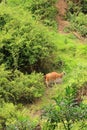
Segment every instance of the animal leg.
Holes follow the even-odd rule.
[[[46,86],[49,87],[49,83],[46,79]]]

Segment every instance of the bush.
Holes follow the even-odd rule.
[[[1,9],[0,13],[4,20],[6,16],[9,15],[10,17],[9,21],[5,21],[5,25],[2,28],[0,43],[1,43],[0,48],[0,56],[2,56],[4,57],[1,57],[0,64],[4,62],[7,66],[7,68],[16,69],[18,69],[24,72],[26,72],[30,73],[35,70],[38,72],[44,72],[44,64],[49,63],[46,65],[50,66],[52,64],[53,60],[53,59],[48,61],[48,59],[54,55],[55,47],[53,40],[51,38],[52,33],[49,38],[49,32],[44,26],[37,22],[32,19],[32,15],[17,7],[13,8],[13,9],[9,7],[7,8],[3,6],[1,6],[0,11]],[[14,11],[16,10],[20,10],[18,12]],[[6,15],[2,15],[2,13],[5,14],[7,14]],[[46,67],[45,70],[46,72]],[[50,67],[49,68],[50,70]]]
[[[82,14],[84,13],[79,13],[78,16],[72,15],[71,16],[70,20],[71,24],[68,28],[67,26],[67,30],[70,31],[70,30],[73,31],[77,31],[82,35],[80,36],[87,37],[87,27],[86,29],[87,24],[86,19],[87,19],[87,15]]]
[[[87,37],[87,26],[86,28],[87,24],[87,15],[85,14],[84,13],[83,8],[84,4],[86,1],[85,0],[83,1],[78,2],[81,4],[77,4],[70,1],[69,3],[68,14],[67,12],[66,17],[71,23],[71,24],[68,28],[68,30],[75,31],[77,31],[82,35],[80,36]],[[81,5],[82,2],[82,7]]]
[[[21,102],[25,103],[29,102],[28,103],[32,102],[36,99],[40,98],[43,94],[45,89],[44,80],[43,74],[39,73],[33,73],[30,75],[25,74],[25,75],[19,71],[17,70],[13,73],[10,71],[6,71],[3,66],[3,69],[1,65],[0,70],[1,71],[0,75],[1,79],[0,77],[0,98],[5,100],[6,102],[9,101],[7,102],[11,101],[15,103],[16,102]]]
[[[87,0],[69,0],[71,1],[67,0],[69,6],[68,7],[68,8],[71,13],[75,13],[82,12],[85,14],[87,13],[87,8],[86,3],[87,5]]]
[[[33,119],[33,121],[28,117],[30,116],[25,116],[28,114],[26,112],[28,111],[22,110],[18,110],[18,107],[13,105],[12,103],[2,103],[4,104],[0,104],[0,129],[11,130],[16,130],[14,129],[21,130],[19,129],[24,130],[24,129],[29,130],[33,130],[35,127],[37,123],[37,121],[36,123]]]
[[[81,0],[81,5],[80,5],[82,8],[82,12],[86,14],[87,12],[87,5],[86,7],[87,3],[87,0]]]
[[[79,13],[77,17],[75,17],[75,18],[72,22],[72,26],[74,26],[75,30],[77,30],[82,36],[87,37],[87,27],[86,29],[87,23],[87,15],[82,14],[84,13]]]
[[[19,6],[23,8],[25,9],[23,10],[27,10],[27,11],[32,13],[33,14],[33,18],[36,19],[40,20],[43,24],[50,27],[58,29],[57,28],[57,24],[55,20],[55,17],[57,13],[57,8],[56,10],[55,4],[57,0],[50,0],[52,1],[48,0],[43,1],[45,0],[37,0],[39,1],[31,0],[25,0],[27,1],[19,0],[7,0],[7,5],[14,6],[12,7],[17,6]]]
[[[5,0],[7,1],[7,5],[14,6],[12,7],[17,6],[21,6],[26,2],[22,0]]]
[[[47,122],[45,127],[49,130],[55,130],[57,127],[59,125],[59,127],[57,128],[62,129],[61,128],[66,130],[70,130],[74,127],[75,123],[81,122],[80,123],[80,127],[84,128],[86,124],[87,116],[86,117],[87,109],[87,105],[82,104],[78,105],[77,105],[75,101],[74,103],[74,97],[75,93],[74,89],[71,88],[71,85],[70,87],[66,87],[65,94],[65,96],[64,97],[60,95],[58,97],[54,98],[55,102],[55,105],[52,105],[46,108],[45,109],[44,116],[47,117]],[[59,124],[60,124],[61,122],[61,127]]]
[[[44,78],[42,74],[40,73],[33,73],[30,75],[23,75],[22,73],[16,72],[15,71],[16,77],[15,76],[14,80],[12,80],[11,84],[12,88],[10,92],[10,93],[14,95],[16,101],[20,101],[25,103],[28,102],[32,102],[36,99],[41,97],[43,95],[45,87],[44,82]]]
[[[40,22],[41,20],[43,24],[49,26],[57,27],[55,20],[56,14],[57,14],[57,10],[54,5],[56,2],[56,0],[53,0],[49,1],[51,0],[47,0],[43,1],[45,0],[41,0],[35,1],[37,0],[32,0],[25,3],[25,7],[29,12],[30,10],[32,14],[35,15],[36,18],[39,18]]]

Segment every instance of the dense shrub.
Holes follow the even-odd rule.
[[[42,21],[43,24],[49,26],[57,27],[56,24],[55,19],[57,12],[57,8],[56,10],[55,4],[57,0],[50,0],[52,1],[48,0],[37,0],[39,1],[34,0],[30,0],[30,1],[25,2],[25,7],[29,12],[30,10],[32,14],[36,16],[35,17],[39,19],[41,21]]]
[[[0,75],[1,79],[0,77],[0,98],[5,100],[6,102],[9,101],[7,102],[11,101],[15,103],[16,102],[21,102],[25,103],[29,102],[28,103],[32,102],[36,99],[41,97],[43,95],[45,88],[44,82],[44,78],[42,74],[40,73],[33,73],[30,75],[25,74],[25,75],[19,71],[16,70],[13,74],[11,71],[7,71],[4,69],[5,68],[1,66],[0,69],[0,73],[1,71]]]
[[[87,5],[87,0],[67,0],[67,2],[69,5],[69,11],[72,13],[79,12],[79,10],[84,13],[86,14],[87,12],[87,8],[86,3]]]
[[[86,7],[87,3],[87,0],[81,0],[82,12],[86,14],[87,12],[87,5]]]
[[[18,74],[17,76],[17,72],[15,72],[16,76],[12,82],[11,83],[12,88],[10,92],[14,95],[16,101],[28,102],[32,102],[36,99],[42,96],[44,92],[45,87],[44,82],[44,78],[42,74],[41,73],[35,74],[37,73],[33,73],[30,75],[23,75],[23,74],[18,72]]]
[[[58,97],[54,98],[55,102],[55,104],[49,105],[51,106],[45,108],[44,116],[46,117],[47,121],[44,126],[45,128],[46,129],[51,130],[55,130],[56,128],[67,130],[72,130],[70,129],[74,128],[76,122],[77,125],[79,121],[80,123],[79,127],[84,128],[82,129],[86,128],[86,124],[87,116],[86,117],[87,109],[87,105],[83,104],[81,104],[77,105],[77,101],[76,103],[74,98],[75,94],[75,89],[72,89],[71,86],[67,86],[69,87],[66,87],[65,92],[65,96],[59,95]],[[76,127],[76,128],[80,129],[77,127]]]
[[[83,0],[85,1],[81,1],[78,3],[73,3],[71,0],[69,3],[67,12],[66,17],[71,23],[71,25],[67,28],[71,31],[76,31],[80,33],[82,35],[80,36],[87,37],[87,26],[86,28],[87,24],[87,15],[85,14],[84,13],[86,8],[85,7],[83,12],[83,8],[85,4],[83,3],[87,3],[87,1]]]
[[[46,64],[50,67],[52,65],[53,59],[51,60],[47,60],[51,57],[53,58],[55,48],[53,40],[51,38],[51,34],[49,38],[49,33],[47,29],[44,26],[37,22],[32,19],[32,15],[19,8],[16,7],[12,9],[12,8],[9,7],[7,8],[3,6],[1,6],[0,10],[0,16],[5,20],[5,24],[2,27],[2,33],[0,33],[1,38],[0,41],[0,56],[1,56],[0,60],[0,64],[3,63],[7,64],[7,67],[10,68],[19,69],[24,72],[29,72],[29,73],[35,70],[39,72],[39,71],[44,72],[45,69],[46,72],[46,68],[44,69],[44,64]],[[8,20],[6,19],[9,14],[10,19]],[[20,10],[18,12],[14,11],[16,10]]]
[[[15,129],[20,130],[21,129],[22,130],[26,129],[27,130],[33,130],[35,127],[37,123],[37,122],[33,120],[33,122],[29,117],[28,115],[27,117],[27,111],[23,110],[19,110],[17,106],[15,106],[11,103],[2,103],[4,104],[0,104],[0,129],[3,130],[1,129],[6,130],[17,130]]]
[[[6,0],[8,5],[13,6],[22,6],[25,2],[26,0],[25,1],[21,0]]]
[[[78,31],[83,37],[87,37],[87,26],[86,28],[87,24],[87,15],[82,14],[84,13],[79,13],[78,16],[72,15],[71,18],[70,22],[71,20],[71,24],[70,28],[69,26],[70,30],[74,31]]]
[[[33,14],[33,18],[36,19],[40,20],[44,25],[58,29],[57,28],[57,24],[55,20],[55,17],[57,13],[57,8],[56,10],[55,4],[57,0],[50,0],[52,1],[48,0],[43,1],[45,0],[37,0],[39,1],[31,0],[24,0],[26,1],[20,0],[7,0],[7,5],[14,6],[12,7],[17,6],[19,6],[23,8],[29,12],[31,12]]]

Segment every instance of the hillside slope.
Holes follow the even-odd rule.
[[[65,19],[64,21],[64,16],[67,12],[66,13],[68,6],[65,0],[58,0],[57,4],[56,2],[56,6],[58,9],[58,16],[57,14],[56,19],[58,23],[58,33],[61,35],[62,33],[63,37],[61,36],[60,37],[60,41],[61,41],[59,46],[58,47],[60,46],[60,53],[57,54],[60,54],[61,54],[62,57],[63,54],[63,58],[65,55],[67,60],[68,57],[68,60],[72,59],[73,64],[76,64],[73,62],[77,62],[73,60],[75,59],[73,58],[69,58],[73,56],[69,53],[71,52],[62,52],[62,54],[61,53],[61,51],[65,46],[68,50],[67,45],[63,46],[63,48],[61,48],[62,47],[61,43],[65,41],[64,39],[68,39],[68,35],[68,34],[63,31],[65,30],[63,29],[71,24],[67,21]],[[30,117],[35,117],[40,118],[41,114],[43,113],[42,108],[47,105],[51,103],[50,102],[54,103],[53,102],[52,98],[57,95],[58,90],[60,92],[64,89],[64,85],[67,83],[65,81],[65,83],[57,85],[57,86],[52,87],[54,88],[46,88],[46,91],[42,98],[34,103],[35,104],[25,106],[28,108],[30,107],[29,113],[32,113],[30,115],[32,116]],[[73,31],[73,33],[77,38],[81,40],[79,35],[77,34],[79,33],[74,33]],[[78,60],[77,63],[78,61],[80,65],[81,63],[80,59],[76,57],[77,61]],[[83,66],[85,62],[86,61],[84,57],[83,59],[83,63],[84,61]],[[74,43],[78,41],[72,40],[73,44]],[[70,78],[68,76],[68,75],[66,77]],[[66,34],[67,34],[66,36],[65,34]],[[69,42],[71,42],[70,40]],[[79,45],[80,47],[80,44]]]
[[[76,37],[79,41],[79,42],[84,43],[86,43],[87,39],[81,36],[79,32],[75,31],[73,31],[69,32],[69,33],[64,31],[65,28],[70,26],[70,22],[66,20],[64,19],[66,18],[64,18],[67,13],[68,8],[68,4],[66,0],[58,0],[57,4],[56,2],[56,7],[58,10],[58,15],[56,16],[56,20],[58,24],[58,32],[62,34],[69,34],[70,33]]]

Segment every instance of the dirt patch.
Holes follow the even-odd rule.
[[[67,4],[68,3],[64,0],[58,0],[57,4],[56,2],[56,7],[58,8],[59,14],[60,16],[64,16],[68,7]]]
[[[68,9],[67,2],[64,0],[60,0],[56,3],[56,7],[58,10],[58,14],[56,18],[56,19],[58,23],[58,32],[60,33],[64,33],[64,28],[70,25],[70,23],[64,19],[64,17],[67,12],[67,7]]]
[[[36,111],[35,111],[32,116],[35,117],[36,116],[41,117],[44,112],[45,111],[41,109]]]

